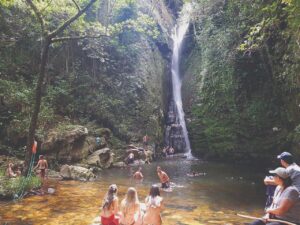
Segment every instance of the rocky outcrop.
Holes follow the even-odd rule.
[[[95,138],[86,136],[88,135],[88,129],[82,126],[78,125],[71,125],[73,126],[68,126],[61,128],[56,128],[50,131],[46,136],[44,141],[41,146],[41,153],[46,155],[48,160],[51,162],[60,163],[71,163],[78,162],[87,157],[89,153],[92,153],[96,147],[96,143]]]
[[[104,168],[108,168],[112,166],[113,161],[113,157],[114,155],[109,148],[105,148],[96,151],[89,156],[88,157],[86,163],[90,166],[94,166]]]
[[[96,177],[91,170],[82,167],[76,166],[63,165],[60,170],[60,175],[61,175],[63,179],[70,179],[84,181],[91,181]]]
[[[299,108],[299,82],[300,58],[295,56],[300,52],[299,45],[297,48],[296,30],[290,26],[291,22],[288,18],[295,12],[287,11],[288,6],[279,2],[274,2],[274,12],[269,15],[273,22],[265,23],[264,11],[266,6],[264,2],[256,2],[251,7],[249,2],[240,2],[245,10],[237,13],[230,10],[238,5],[236,1],[229,0],[227,1],[211,1],[207,4],[202,2],[198,7],[206,7],[205,14],[201,16],[197,10],[193,28],[194,40],[187,41],[183,54],[184,81],[182,86],[184,108],[187,118],[189,135],[194,153],[201,157],[225,161],[261,162],[266,167],[265,163],[273,161],[274,156],[285,149],[299,156],[299,128],[300,119]],[[259,29],[257,33],[252,33],[253,29]],[[246,18],[253,18],[244,22]],[[278,29],[272,28],[278,25]]]

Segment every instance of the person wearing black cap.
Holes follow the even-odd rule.
[[[288,173],[287,174],[287,169],[283,168],[284,167],[279,167],[279,168],[269,171],[274,176],[274,182],[277,186],[275,192],[273,201],[270,207],[266,209],[266,214],[263,218],[263,220],[257,220],[249,224],[252,225],[262,225],[266,224],[271,225],[282,225],[286,223],[278,222],[268,222],[268,219],[277,219],[286,221],[291,222],[296,224],[300,224],[300,202],[299,193],[296,187],[291,185],[292,182]]]
[[[276,157],[281,160],[280,161],[280,162],[283,167],[286,168],[286,171],[290,177],[292,181],[292,185],[294,185],[298,190],[300,193],[300,168],[294,161],[292,154],[288,152],[282,152],[281,154]],[[276,185],[273,178],[271,177],[266,177],[264,181],[265,184],[268,185]]]

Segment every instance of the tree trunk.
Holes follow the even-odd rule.
[[[31,118],[28,136],[27,141],[26,151],[25,162],[25,171],[28,171],[29,167],[30,160],[32,153],[32,147],[34,139],[35,132],[37,127],[38,115],[39,115],[42,96],[42,91],[43,83],[45,76],[46,67],[47,63],[49,48],[51,41],[49,38],[46,38],[43,47],[41,55],[41,62],[38,79],[36,87],[35,94],[34,106]]]

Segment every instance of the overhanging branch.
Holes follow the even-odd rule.
[[[92,7],[90,6],[98,0],[90,0],[90,2],[82,9],[77,12],[78,13],[66,21],[59,27],[57,29],[50,33],[48,37],[51,39],[52,39],[57,35],[60,33],[73,22],[85,12],[90,8],[88,7]],[[29,1],[31,0],[26,0]]]
[[[79,12],[81,9],[80,7],[75,0],[72,0],[72,1],[75,5]]]
[[[101,35],[93,36],[87,35],[85,36],[76,36],[64,37],[52,38],[51,41],[52,43],[66,41],[74,40],[89,39],[96,39],[102,37],[109,37],[106,35]]]
[[[26,1],[34,12],[41,26],[42,32],[44,36],[45,29],[44,22],[44,20],[41,13],[40,12],[33,2],[30,0],[26,0]]]

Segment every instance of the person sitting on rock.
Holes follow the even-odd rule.
[[[10,178],[14,178],[18,176],[16,175],[18,174],[14,173],[13,168],[13,163],[9,163],[7,168],[6,171],[6,176]]]
[[[121,217],[120,224],[125,225],[141,225],[142,223],[142,213],[136,189],[133,187],[129,187],[126,195],[124,199],[122,200],[121,205]]]
[[[173,147],[170,147],[168,153],[170,155],[174,154],[175,151]]]
[[[165,210],[164,209],[164,206],[163,199],[160,195],[160,191],[158,186],[154,185],[153,184],[150,190],[149,196],[146,197],[145,202],[146,206],[146,210],[145,214],[143,218],[143,225],[160,225],[162,224],[161,211]]]
[[[133,164],[134,162],[134,153],[130,152],[132,153],[129,153],[129,154],[126,161],[127,161],[127,164]]]
[[[167,152],[169,151],[168,148],[169,150],[169,146],[167,146],[163,148],[162,152],[162,156],[165,157],[167,156]]]
[[[18,166],[15,172],[15,173],[17,176],[21,176],[22,172],[21,168],[22,167]]]
[[[110,185],[105,197],[103,201],[101,215],[100,213],[101,220],[101,224],[104,225],[119,225],[119,201],[117,195],[117,190],[118,192],[117,185],[115,184],[111,184],[113,185]]]

